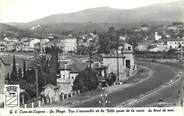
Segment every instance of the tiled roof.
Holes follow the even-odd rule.
[[[68,64],[67,66],[67,63],[65,68],[65,66],[62,62],[60,65],[60,69],[62,70],[66,69],[71,71],[69,72],[80,72],[84,70],[87,66],[87,64],[86,64],[74,59],[73,58],[71,64]]]
[[[45,88],[49,87],[53,89],[56,89],[58,86],[52,84],[48,84],[43,87],[44,88]]]
[[[70,69],[70,72],[77,72],[78,73],[82,71],[83,70],[85,69],[80,69],[78,65],[74,63],[70,65],[66,68]]]
[[[115,54],[112,54],[102,55],[102,58],[114,58],[115,57],[124,58],[125,56],[121,54],[117,54],[119,55],[117,56],[116,52]]]

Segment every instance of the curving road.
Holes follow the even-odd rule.
[[[117,91],[111,94],[109,94],[107,99],[110,101],[112,102],[106,105],[109,107],[110,107],[118,105],[123,102],[136,97],[147,92],[156,88],[160,86],[169,81],[176,76],[176,74],[180,71],[179,68],[177,68],[173,66],[160,64],[145,62],[141,62],[137,63],[140,64],[149,68],[153,70],[153,72],[152,76],[148,79],[144,81],[133,86],[127,88],[123,90]],[[89,101],[83,102],[73,107],[101,107],[101,105],[97,102],[101,99],[100,98],[96,98],[96,99]]]
[[[137,103],[131,106],[136,107],[143,107],[150,104],[157,103],[158,103],[158,101],[161,97],[164,101],[165,102],[166,102],[174,104],[177,106],[181,104],[178,104],[179,102],[180,95],[178,93],[179,90],[181,90],[181,81],[182,79],[181,78],[179,79],[174,83],[172,85],[168,86],[167,87],[162,89],[158,91],[154,94],[149,96]],[[183,68],[182,67],[181,64],[171,63],[165,63],[173,67],[179,71]]]

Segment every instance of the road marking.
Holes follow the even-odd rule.
[[[126,107],[124,106],[129,107],[132,105],[133,105],[133,102],[135,104],[136,103],[135,100],[138,102],[139,102],[143,99],[154,94],[163,89],[167,87],[169,87],[176,83],[180,78],[181,80],[181,75],[179,78],[178,75],[175,76],[176,79],[173,81],[172,80],[172,84],[170,81],[164,84],[159,87],[154,89],[147,92],[147,95],[146,93],[138,96],[129,100],[126,101],[116,106],[119,107]],[[139,99],[140,96],[144,96],[140,98]],[[168,86],[165,86],[166,85]]]

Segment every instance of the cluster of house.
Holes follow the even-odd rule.
[[[174,49],[176,50],[180,49],[181,45],[182,46],[184,47],[184,38],[168,39],[170,38],[166,39],[162,39],[162,36],[157,33],[159,32],[155,32],[155,36],[154,37],[155,39],[150,41],[146,41],[138,43],[138,47],[137,45],[136,50],[140,51],[144,51],[157,52],[166,52],[170,50],[170,49]]]
[[[81,38],[78,42],[79,47],[81,45],[82,45],[86,47],[90,46],[91,43],[94,43],[96,46],[98,44],[99,36],[97,34],[91,33],[86,33],[88,34],[83,34],[79,37]]]
[[[40,52],[44,52],[46,51],[46,47],[50,47],[55,45],[55,44],[60,48],[66,53],[70,51],[75,51],[77,48],[77,41],[76,37],[71,36],[73,35],[69,35],[67,36],[61,36],[60,38],[56,39],[54,37],[50,36],[47,36],[49,37],[44,39],[34,38],[27,38],[27,37],[19,39],[14,38],[10,38],[6,37],[2,40],[0,40],[0,51],[21,51],[32,52],[36,49],[40,50]]]
[[[48,44],[50,40],[49,39],[45,39],[31,38],[27,38],[27,37],[19,39],[15,38],[12,38],[6,37],[2,40],[0,40],[0,51],[21,51],[32,52],[36,49],[34,48],[39,49],[45,50],[44,49],[46,48],[47,42]]]
[[[119,54],[113,53],[106,55],[102,55],[102,57],[98,59],[99,58],[93,58],[91,61],[91,68],[95,68],[98,72],[99,76],[99,82],[103,82],[110,74],[111,73],[113,73],[119,76],[119,81],[123,81],[128,79],[135,70],[137,70],[136,67],[134,59],[133,50],[132,46],[130,44],[124,43],[122,47],[121,45],[119,48]],[[57,86],[60,92],[64,94],[68,94],[72,92],[72,89],[73,83],[81,71],[85,70],[86,67],[89,67],[89,63],[90,63],[88,58],[82,58],[84,57],[78,58],[70,57],[66,55],[67,56],[61,55],[63,56],[59,56],[59,60],[60,64],[59,72],[60,72],[57,79]],[[50,89],[49,85],[46,89]]]
[[[46,51],[46,47],[57,46],[62,49],[64,53],[75,52],[76,52],[77,48],[77,46],[83,45],[87,47],[88,46],[90,45],[90,42],[96,43],[97,46],[98,41],[97,41],[98,36],[97,35],[92,33],[87,33],[89,34],[81,34],[80,37],[82,39],[77,40],[77,39],[74,35],[70,34],[65,36],[66,35],[57,35],[57,38],[56,35],[51,35],[53,34],[48,35],[45,39],[34,38],[30,38],[26,37],[17,39],[18,38],[14,38],[6,37],[4,39],[0,40],[0,51],[27,51],[32,52],[36,49],[40,50],[40,52],[44,52]]]
[[[60,65],[59,68],[59,72],[57,80],[57,85],[46,85],[44,91],[41,93],[50,93],[47,91],[58,92],[64,94],[68,94],[72,92],[72,87],[75,80],[81,71],[85,70],[85,68],[91,66],[91,68],[94,68],[98,70],[99,78],[99,82],[104,82],[105,78],[109,78],[107,77],[112,73],[116,74],[121,82],[129,78],[133,73],[136,69],[135,63],[134,60],[133,49],[131,45],[127,43],[123,43],[123,44],[119,46],[118,51],[118,55],[116,51],[117,50],[112,50],[110,54],[105,54],[103,55],[99,58],[92,58],[90,62],[88,57],[86,57],[82,56],[78,58],[69,56],[66,54],[59,55],[59,61]],[[45,52],[46,47],[50,47],[53,45],[55,45],[63,49],[64,53],[67,53],[72,51],[76,51],[77,47],[77,45],[81,45],[88,46],[92,43],[97,43],[98,41],[98,35],[91,33],[87,34],[85,34],[81,35],[81,39],[78,41],[76,37],[70,34],[66,36],[59,36],[56,39],[53,35],[49,35],[46,39],[30,38],[14,39],[4,38],[4,39],[0,41],[0,45],[4,45],[4,48],[0,50],[3,51],[10,51],[14,50],[19,51],[34,51],[34,48],[39,49],[43,52]],[[121,37],[122,40],[125,40],[125,37]]]
[[[142,32],[140,31],[148,32],[149,30],[149,26],[144,24],[142,25],[140,25],[132,30],[135,32]]]
[[[163,39],[156,41],[150,44],[150,46],[151,46],[153,47],[149,49],[149,51],[154,52],[166,52],[170,50],[171,49],[175,49],[176,50],[180,49],[181,46],[184,47],[184,39]]]
[[[71,34],[70,34],[66,36],[65,35],[61,35],[58,37],[60,38],[52,41],[51,40],[51,44],[56,43],[56,47],[57,46],[61,49],[62,49],[64,53],[73,52],[75,52],[77,49],[77,38]]]

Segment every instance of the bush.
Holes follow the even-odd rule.
[[[79,74],[76,78],[73,84],[73,87],[72,87],[74,91],[79,90],[82,92],[89,91],[93,90],[97,88],[98,81],[96,73],[96,71],[92,70],[91,70],[88,68],[86,69]]]
[[[109,75],[109,79],[108,77],[107,80],[106,80],[109,86],[111,86],[116,80],[116,76],[112,71]]]

